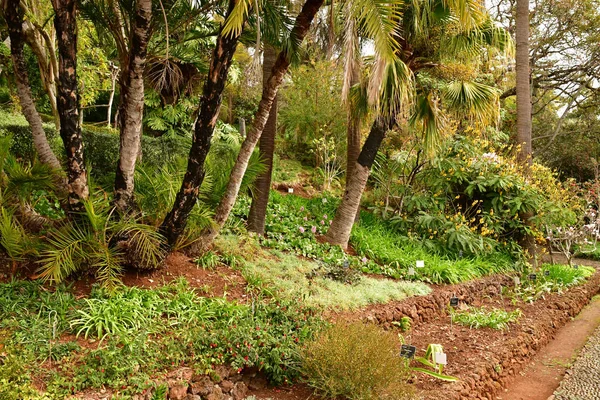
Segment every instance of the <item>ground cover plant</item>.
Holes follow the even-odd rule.
[[[200,373],[209,373],[218,365],[227,364],[240,371],[244,368],[254,366],[263,371],[275,383],[288,382],[298,376],[298,348],[311,337],[320,323],[311,310],[291,303],[257,299],[248,305],[201,297],[182,280],[156,289],[121,288],[113,293],[96,287],[88,298],[77,299],[68,287],[60,286],[50,292],[36,282],[14,282],[0,285],[1,346],[6,355],[0,369],[0,376],[6,384],[0,390],[3,399],[19,399],[31,392],[31,384],[34,376],[45,383],[47,398],[61,398],[84,389],[108,386],[122,395],[131,395],[151,386],[153,377],[175,366],[190,365]]]
[[[465,311],[451,311],[451,316],[452,322],[468,326],[474,329],[478,329],[486,327],[499,330],[505,330],[509,329],[510,324],[517,322],[522,314],[520,310],[518,309],[509,312],[501,309],[471,308]]]
[[[514,295],[525,301],[532,302],[542,297],[548,293],[560,293],[573,286],[579,285],[596,272],[596,268],[585,266],[579,266],[575,267],[557,264],[553,265],[546,264],[541,266],[539,271],[535,275],[535,280],[531,274],[522,275],[520,278],[520,284],[516,286]]]
[[[301,300],[306,305],[322,309],[345,310],[354,309],[371,304],[387,302],[430,293],[431,289],[423,283],[382,279],[364,276],[362,272],[343,259],[337,264],[331,262],[327,263],[307,258],[300,258],[293,253],[261,248],[254,238],[249,237],[242,243],[238,236],[226,235],[217,240],[217,246],[221,254],[226,254],[231,257],[243,260],[235,266],[241,270],[250,288],[268,296],[287,301]],[[203,258],[202,263],[208,263]]]

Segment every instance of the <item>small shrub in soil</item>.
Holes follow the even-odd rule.
[[[308,343],[302,351],[302,367],[308,383],[324,395],[333,398],[340,396],[353,400],[379,400],[383,399],[398,400],[412,397],[412,388],[407,382],[411,374],[398,354],[398,339],[393,333],[384,331],[374,325],[359,323],[334,324],[325,330],[313,341]]]
[[[504,330],[509,328],[510,323],[517,322],[522,314],[520,308],[511,312],[496,308],[489,310],[485,308],[473,308],[467,311],[458,313],[452,312],[451,316],[453,322],[468,326],[471,328],[477,329],[487,327],[499,330]]]

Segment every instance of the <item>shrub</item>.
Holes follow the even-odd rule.
[[[372,400],[391,399],[396,400],[411,397],[411,387],[407,384],[410,374],[404,362],[398,355],[398,340],[394,334],[382,330],[376,326],[359,323],[348,324],[336,324],[326,329],[320,336],[305,347],[302,354],[302,367],[309,384],[325,395],[331,397],[343,396],[353,400]]]

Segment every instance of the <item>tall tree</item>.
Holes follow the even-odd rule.
[[[453,29],[459,28],[459,44],[469,47],[465,54],[479,54],[480,47],[504,44],[507,37],[491,25],[479,2],[467,0],[450,3],[433,1],[424,6],[413,2],[403,3],[400,13],[405,19],[396,21],[397,27],[392,33],[396,39],[393,56],[380,57],[371,72],[372,77],[368,89],[370,102],[375,105],[376,119],[347,180],[344,194],[331,225],[326,235],[326,240],[330,243],[347,247],[355,217],[359,209],[360,200],[376,155],[387,131],[394,126],[397,113],[402,109],[408,109],[407,98],[414,98],[412,121],[418,121],[423,126],[424,144],[430,151],[439,131],[438,126],[439,116],[435,105],[427,93],[420,93],[415,89],[413,77],[419,70],[437,65],[441,60],[431,57],[441,57],[446,50],[441,48],[433,55],[425,43],[432,40],[428,35],[434,35],[438,43],[444,36],[436,36],[440,26],[448,23],[456,24]],[[479,88],[475,97],[479,100],[488,99],[483,93],[490,93],[489,100],[497,101],[497,94],[483,85],[469,85]],[[471,103],[466,109],[488,112],[489,106],[473,107],[473,99],[464,99]],[[445,8],[444,13],[453,14],[453,19],[434,15]]]
[[[255,190],[253,194],[251,206],[248,217],[248,229],[253,232],[263,235],[265,230],[265,222],[271,184],[276,133],[277,133],[277,115],[278,109],[276,96],[271,107],[269,116],[259,142],[260,159],[265,164],[265,170],[257,178],[255,184]],[[278,55],[275,49],[269,45],[265,45],[263,65],[263,85],[267,84],[272,70]]]
[[[135,164],[140,150],[142,131],[142,125],[144,105],[144,71],[146,63],[147,48],[151,30],[152,0],[136,0],[135,15],[132,28],[132,34],[127,67],[124,71],[124,78],[121,86],[120,129],[120,148],[115,180],[115,194],[114,203],[118,210],[123,213],[129,211],[133,205]]]
[[[352,174],[347,177],[346,186],[342,200],[336,211],[336,213],[331,225],[326,235],[326,240],[332,244],[340,245],[344,248],[347,247],[352,227],[360,205],[360,201],[368,179],[372,165],[383,140],[388,130],[392,129],[395,123],[395,114],[387,117],[379,116],[372,125],[370,132],[364,144],[358,157],[354,162],[352,168]]]
[[[42,124],[42,120],[35,106],[29,82],[28,73],[23,51],[24,47],[23,27],[24,19],[24,13],[19,0],[6,0],[4,3],[4,16],[8,27],[11,45],[11,53],[18,95],[23,113],[31,128],[34,146],[41,162],[48,165],[57,170],[61,170],[61,164],[53,152],[49,144],[44,130]]]
[[[529,0],[517,0],[516,25],[515,33],[516,49],[516,78],[517,132],[516,140],[519,147],[517,159],[523,166],[525,174],[529,174],[532,163],[532,142],[531,138],[532,128],[532,114],[530,72],[529,45]],[[532,235],[524,234],[521,240],[521,244],[531,257],[535,257],[535,240]],[[520,218],[528,225],[530,220],[534,215],[528,212],[520,214]]]
[[[215,212],[214,225],[205,231],[199,241],[200,248],[205,249],[210,246],[227,220],[237,198],[244,174],[251,156],[267,122],[271,107],[290,64],[292,55],[302,43],[312,23],[314,17],[323,4],[324,0],[306,0],[300,12],[297,16],[290,35],[289,44],[279,54],[272,69],[271,75],[263,89],[261,100],[251,128],[242,145],[235,164],[232,170],[224,195]]]
[[[231,14],[236,8],[236,0],[230,0],[225,22],[220,28],[202,95],[200,101],[198,117],[194,130],[191,147],[188,159],[187,169],[172,209],[166,216],[159,230],[165,236],[169,247],[173,247],[183,232],[190,214],[197,201],[199,191],[206,172],[204,164],[211,145],[211,140],[219,113],[222,100],[222,94],[227,78],[232,59],[241,33],[243,21],[238,25],[239,29],[224,29],[229,26]]]
[[[58,61],[56,55],[56,43],[55,31],[52,25],[46,23],[52,15],[52,10],[48,3],[38,0],[22,0],[21,6],[27,18],[23,23],[23,33],[26,41],[37,59],[41,82],[47,97],[54,119],[56,129],[60,130],[60,120],[57,103],[57,86],[56,82],[58,77]]]
[[[70,212],[77,212],[83,210],[82,200],[88,199],[89,193],[87,174],[84,159],[84,148],[79,121],[79,99],[77,75],[77,39],[76,0],[51,0],[55,13],[54,23],[57,35],[59,56],[58,105],[60,120],[60,133],[66,153],[67,162],[68,207]]]
[[[530,69],[529,62],[529,0],[517,0],[516,21],[515,37],[516,45],[516,84],[517,106],[517,143],[520,147],[518,154],[518,158],[521,163],[527,167],[532,164],[531,129],[532,131],[531,109],[532,111],[531,100]]]

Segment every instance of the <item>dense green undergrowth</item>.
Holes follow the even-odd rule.
[[[152,385],[154,378],[174,367],[189,365],[200,373],[210,373],[215,366],[225,364],[240,370],[247,367],[258,367],[273,383],[285,383],[298,376],[299,347],[310,338],[321,323],[311,310],[293,303],[253,298],[246,305],[223,300],[200,297],[183,279],[156,289],[123,288],[112,294],[100,289],[93,289],[89,298],[77,299],[68,287],[61,286],[51,291],[34,282],[19,281],[0,285],[0,342],[3,354],[0,366],[0,399],[40,398],[31,389],[32,378],[44,380],[47,398],[62,399],[71,394],[89,388],[109,387],[124,398]]]
[[[451,284],[473,279],[490,274],[508,272],[522,267],[510,254],[496,252],[482,256],[469,256],[461,257],[435,253],[425,248],[416,240],[402,235],[386,222],[366,211],[361,212],[360,222],[354,226],[350,243],[358,255],[352,256],[347,254],[338,246],[332,246],[318,239],[326,233],[337,205],[336,199],[326,196],[308,199],[293,195],[286,195],[272,191],[267,213],[266,234],[260,243],[268,248],[295,253],[304,257],[329,263],[347,262],[349,266],[366,273],[384,274],[393,278],[417,280],[438,284]],[[237,202],[235,215],[239,218],[243,218],[249,207],[249,199],[243,197]],[[409,267],[415,267],[417,260],[424,260],[424,268],[414,268],[415,274],[409,275]]]

